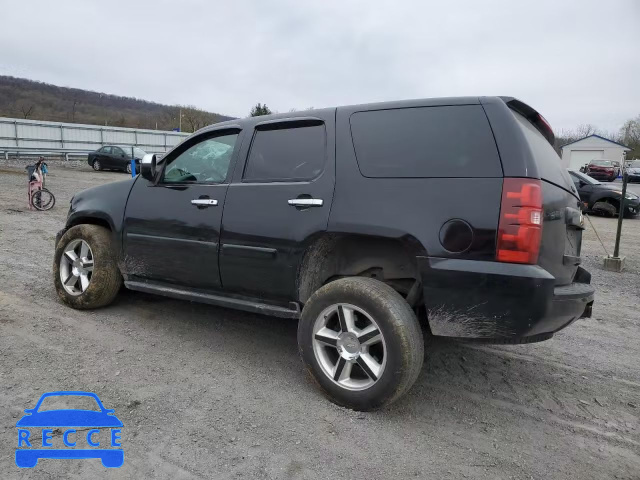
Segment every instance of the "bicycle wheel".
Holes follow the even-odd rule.
[[[32,193],[31,200],[33,207],[39,210],[43,211],[51,209],[55,204],[55,198],[52,193],[45,188],[40,189],[42,190],[37,190]]]

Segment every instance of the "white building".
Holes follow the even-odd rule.
[[[581,139],[567,144],[561,147],[562,151],[562,162],[564,167],[576,170],[588,163],[592,160],[601,159],[616,161],[622,166],[626,152],[632,150],[623,145],[596,135],[591,135]]]

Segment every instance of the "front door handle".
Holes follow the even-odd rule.
[[[289,199],[288,202],[289,205],[297,207],[319,207],[323,206],[323,200],[315,198],[296,198],[294,199]]]
[[[193,199],[190,203],[199,207],[213,206],[217,206],[219,202],[215,199]]]

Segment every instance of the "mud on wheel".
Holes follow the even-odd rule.
[[[54,283],[58,295],[65,304],[78,309],[89,309],[105,306],[112,302],[118,292],[122,282],[122,278],[118,266],[109,230],[101,226],[84,224],[72,227],[62,236],[56,246],[53,265]]]
[[[413,311],[400,294],[384,283],[370,278],[351,277],[334,281],[324,286],[311,296],[303,310],[298,329],[298,343],[301,356],[312,377],[327,396],[337,404],[358,410],[371,410],[389,405],[408,391],[418,377],[424,358],[424,343],[420,326]]]

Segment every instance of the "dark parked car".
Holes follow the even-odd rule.
[[[283,317],[299,318],[298,345],[304,363],[328,397],[341,405],[364,410],[385,406],[402,396],[418,378],[425,352],[423,334],[484,342],[523,343],[544,340],[581,317],[590,316],[594,295],[589,273],[579,265],[583,223],[577,191],[552,146],[555,137],[545,120],[532,107],[508,97],[470,97],[405,101],[324,109],[234,120],[207,127],[192,135],[160,160],[150,154],[143,159],[139,177],[86,190],[74,195],[65,228],[57,235],[53,278],[60,299],[74,308],[97,308],[111,303],[123,282],[130,289]]]
[[[136,171],[139,171],[140,160],[146,155],[146,152],[138,147],[126,146],[104,146],[94,152],[91,152],[88,156],[88,164],[92,166],[94,170],[122,170],[131,173],[131,161],[134,157],[136,161]]]
[[[605,185],[585,174],[571,170],[568,170],[578,191],[583,204],[583,210],[591,212],[614,216],[618,215],[622,193],[620,184],[612,185]],[[637,215],[640,211],[640,198],[639,196],[627,190],[626,195],[625,206],[626,210],[625,214],[632,215]]]
[[[628,175],[628,181],[631,182],[639,182],[640,180],[640,160],[635,160],[630,163],[630,164],[626,171]]]
[[[585,173],[591,177],[598,180],[604,180],[610,182],[614,181],[617,178],[618,172],[615,166],[612,161],[606,160],[592,160],[587,166]]]

